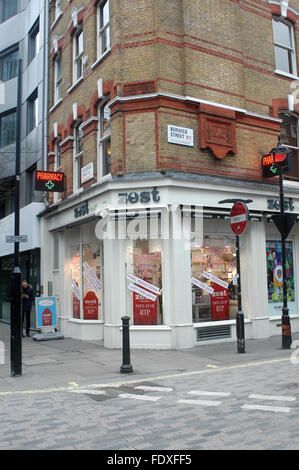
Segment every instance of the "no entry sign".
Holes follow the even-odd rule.
[[[230,215],[230,223],[232,231],[237,235],[239,235],[243,233],[246,227],[248,219],[248,212],[247,207],[243,202],[237,201],[239,202],[236,202],[231,210]]]

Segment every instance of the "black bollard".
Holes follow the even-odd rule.
[[[121,366],[120,371],[122,373],[131,373],[133,372],[133,368],[130,362],[130,349],[129,328],[129,323],[130,317],[128,316],[123,316],[125,317],[121,317],[122,323],[123,346],[123,362]]]

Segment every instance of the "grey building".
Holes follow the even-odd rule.
[[[35,291],[39,292],[40,264],[40,235],[38,214],[45,206],[42,193],[34,192],[34,175],[36,170],[44,168],[45,147],[47,143],[47,115],[48,13],[48,0],[0,0],[0,320],[9,320],[10,312],[10,275],[13,264],[13,255],[14,245],[6,242],[6,236],[14,233],[15,158],[18,59],[22,59],[22,106],[21,159],[21,190],[20,233],[28,235],[28,242],[20,244],[22,277],[32,284]]]

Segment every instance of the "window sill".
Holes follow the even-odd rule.
[[[275,70],[274,73],[278,75],[285,76],[283,77],[289,78],[295,80],[299,80],[299,77],[296,75],[290,74],[286,72],[278,70]]]
[[[104,324],[104,320],[90,320],[78,319],[70,317],[68,319],[70,322],[82,324]]]
[[[102,62],[102,61],[111,51],[110,47],[108,50],[103,53],[105,54],[103,54],[91,65],[91,69],[93,69],[97,67],[100,62]]]
[[[72,93],[73,90],[82,82],[84,77],[82,75],[67,91],[68,94]]]
[[[62,102],[63,101],[61,97],[54,105],[50,108],[49,113],[52,113]]]

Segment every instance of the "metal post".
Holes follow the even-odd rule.
[[[241,287],[241,283],[240,260],[240,252],[239,235],[236,235],[236,253],[237,261],[238,283],[238,312],[236,318],[236,323],[237,343],[237,347],[238,353],[245,353],[245,336],[244,319],[244,315],[242,311]]]
[[[123,348],[123,362],[121,366],[120,371],[122,373],[131,373],[133,372],[133,368],[130,362],[130,349],[129,328],[129,323],[130,317],[128,316],[123,316],[125,317],[121,317],[122,322],[122,326]]]
[[[14,270],[11,277],[12,285],[11,294],[11,376],[18,376],[22,375],[22,322],[21,299],[21,282],[20,259],[19,242],[14,243]],[[15,228],[14,232],[15,236],[20,236],[20,173],[21,151],[21,106],[22,78],[22,60],[18,60],[18,75],[17,98],[16,129],[16,140],[15,187]]]
[[[291,334],[291,329],[289,313],[287,297],[287,291],[286,268],[286,242],[285,230],[281,230],[281,235],[282,262],[283,284],[283,296],[282,319],[282,349],[290,349],[292,341]],[[283,221],[284,219],[285,212],[284,201],[283,178],[283,169],[280,165],[279,171],[280,197],[280,210]]]

